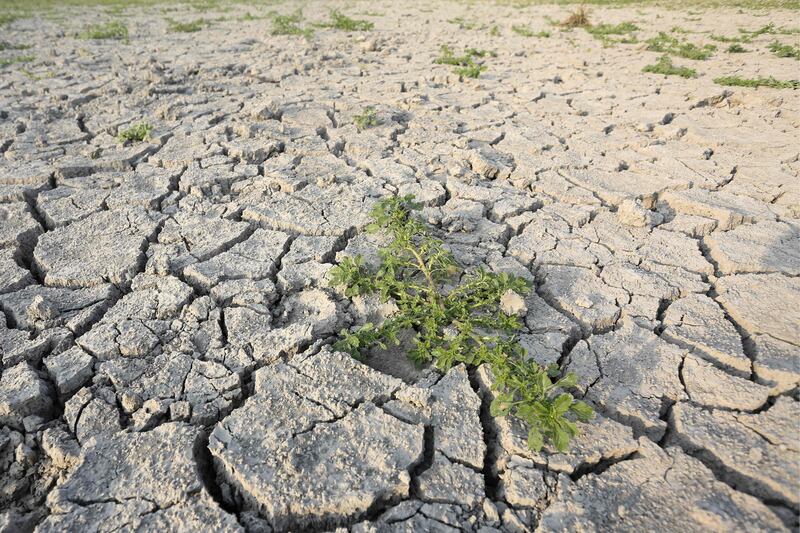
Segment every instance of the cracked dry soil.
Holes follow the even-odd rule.
[[[35,61],[0,66],[0,530],[5,531],[588,531],[784,531],[798,528],[800,328],[800,173],[797,142],[800,102],[797,91],[721,87],[712,78],[727,75],[791,77],[798,63],[765,50],[774,34],[757,35],[742,55],[719,49],[707,61],[674,60],[700,70],[694,80],[641,73],[661,55],[633,42],[606,46],[583,30],[561,31],[545,22],[568,14],[563,7],[379,1],[338,6],[347,14],[375,22],[374,30],[357,33],[317,27],[312,37],[271,35],[265,8],[236,4],[212,9],[198,33],[171,33],[160,7],[124,10],[130,41],[74,39],[82,21],[114,19],[88,7],[61,9],[71,17],[21,18],[0,27],[3,42],[32,45]],[[399,351],[374,355],[364,365],[328,347],[341,328],[380,318],[387,309],[368,297],[351,302],[328,286],[326,272],[344,256],[360,253],[373,263],[379,238],[363,233],[370,207],[379,197],[412,193],[426,205],[423,214],[461,263],[531,278],[522,341],[537,362],[557,362],[582,377],[577,391],[598,413],[565,453],[530,451],[525,444],[526,429],[517,419],[489,417],[492,377],[486,369],[455,368],[446,374],[410,366]],[[590,13],[594,23],[636,22],[639,42],[678,25],[693,42],[796,19],[795,12],[710,9],[689,13],[649,7],[597,8]],[[443,45],[491,50],[479,79],[459,79],[450,66],[433,64]],[[142,120],[153,126],[149,140],[121,144],[116,133]],[[332,3],[306,2],[304,25],[324,20]],[[353,118],[372,105],[378,124],[358,129]],[[167,15],[187,22],[198,15],[190,6],[172,5]],[[551,37],[525,37],[510,29],[521,21]]]

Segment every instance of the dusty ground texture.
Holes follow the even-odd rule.
[[[743,45],[749,52],[727,53],[723,42],[708,60],[672,59],[699,72],[692,80],[641,72],[660,57],[642,42],[662,31],[702,46],[711,38],[796,20],[795,12],[667,11],[644,7],[592,10],[593,23],[635,22],[638,43],[605,43],[581,29],[563,32],[546,21],[564,19],[568,8],[380,2],[339,6],[349,15],[374,21],[375,29],[358,33],[316,27],[313,36],[273,36],[265,8],[239,7],[200,13],[187,8],[131,9],[117,14],[75,9],[43,18],[22,18],[0,28],[1,41],[31,49],[1,51],[3,59],[32,55],[33,59],[0,66],[0,531],[186,530],[515,531],[776,531],[797,529],[800,467],[798,382],[800,375],[800,196],[798,150],[799,93],[790,89],[722,87],[712,80],[721,76],[792,78],[799,63],[766,50],[773,40],[796,45],[797,34],[762,33]],[[393,193],[413,193],[427,205],[424,214],[461,262],[534,279],[522,338],[532,357],[579,373],[578,391],[598,412],[567,453],[529,452],[518,420],[488,417],[492,377],[485,369],[455,368],[444,376],[405,364],[402,353],[377,354],[365,365],[328,348],[338,330],[378,317],[387,310],[371,300],[349,301],[328,286],[326,272],[346,254],[364,253],[373,261],[375,242],[361,232],[375,200]],[[433,64],[445,43],[458,55],[466,46],[490,51],[479,79],[460,79],[450,66]],[[128,24],[129,41],[75,39],[85,22],[116,19]],[[154,126],[148,141],[121,144],[117,133],[142,120]],[[206,18],[198,33],[169,32],[166,17],[185,21]],[[300,27],[327,19],[327,5],[308,3]],[[374,105],[379,124],[359,130],[353,118]],[[551,37],[527,37],[511,30],[520,23]]]

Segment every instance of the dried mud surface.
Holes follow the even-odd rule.
[[[793,78],[798,62],[766,50],[775,38],[791,44],[797,35],[764,33],[745,45],[748,53],[727,53],[723,42],[708,60],[672,59],[699,72],[692,80],[641,72],[662,54],[646,50],[645,40],[665,31],[701,46],[715,36],[796,20],[794,12],[751,13],[730,9],[683,12],[644,7],[598,8],[589,13],[593,23],[635,22],[637,43],[604,43],[582,29],[563,31],[546,22],[565,18],[568,8],[379,1],[338,6],[350,16],[375,22],[371,31],[351,32],[316,27],[333,3],[305,3],[303,25],[313,36],[272,36],[265,9],[241,5],[200,14],[186,7],[126,9],[129,41],[75,39],[85,23],[114,19],[96,10],[64,9],[61,17],[21,18],[0,28],[1,41],[33,48],[1,51],[3,59],[31,53],[35,60],[0,66],[0,531],[297,531],[784,531],[798,528],[800,332],[800,202],[797,91],[719,86],[712,79],[722,76]],[[374,262],[376,241],[362,232],[374,201],[392,193],[413,194],[426,205],[423,214],[463,264],[524,275],[534,282],[521,339],[534,359],[561,364],[582,376],[577,392],[598,412],[566,453],[528,451],[520,421],[488,416],[492,377],[486,369],[455,368],[445,375],[408,365],[400,353],[377,354],[364,364],[329,349],[339,329],[379,318],[387,309],[369,298],[351,302],[327,285],[327,271],[344,256],[361,253]],[[434,64],[442,46],[488,50],[479,79],[460,78],[450,66]],[[116,134],[142,120],[153,126],[148,140],[122,144]],[[185,21],[206,19],[197,33],[170,32],[166,17]],[[358,129],[353,118],[374,106],[378,125]],[[550,37],[524,37],[511,29],[521,23]]]

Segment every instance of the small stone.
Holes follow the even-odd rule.
[[[500,308],[506,315],[513,316],[522,316],[526,315],[528,310],[524,298],[509,288],[501,297],[500,302]]]

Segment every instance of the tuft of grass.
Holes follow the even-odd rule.
[[[529,429],[527,443],[530,448],[539,451],[547,440],[559,451],[567,451],[570,440],[580,433],[575,421],[586,422],[593,417],[593,409],[567,392],[578,384],[578,377],[572,373],[563,374],[557,364],[541,366],[528,356],[514,333],[524,326],[519,316],[503,311],[503,298],[519,299],[530,291],[532,285],[525,279],[504,273],[496,274],[480,269],[465,273],[442,241],[433,237],[427,225],[413,213],[421,208],[412,195],[402,197],[388,197],[378,202],[371,212],[373,222],[366,228],[369,233],[380,232],[392,238],[389,243],[377,251],[382,263],[376,270],[368,269],[361,256],[346,258],[330,270],[330,286],[342,288],[346,297],[374,294],[397,305],[397,312],[379,324],[368,323],[353,330],[342,329],[334,348],[360,359],[366,358],[372,348],[400,344],[400,336],[407,331],[414,334],[408,357],[417,364],[431,363],[444,372],[458,364],[474,367],[487,364],[496,380],[493,386],[495,397],[490,406],[491,416],[515,416],[527,423]]]
[[[123,143],[128,141],[133,142],[140,142],[149,139],[152,126],[145,122],[140,122],[118,133],[118,140]]]
[[[583,5],[581,5],[564,20],[559,24],[564,27],[569,28],[587,27],[591,25],[589,18],[589,10]]]
[[[82,32],[76,36],[80,39],[95,40],[127,40],[129,33],[126,25],[118,21],[114,21],[103,24],[90,25]]]
[[[359,132],[369,128],[377,126],[380,124],[374,107],[369,106],[364,108],[360,114],[354,116],[353,121]]]
[[[7,58],[0,59],[0,67],[8,66],[14,64],[31,62],[36,59],[34,55],[25,55],[21,56],[18,56]]]
[[[793,58],[800,61],[800,48],[789,45],[785,45],[776,40],[768,45],[768,49],[775,55],[782,58]]]
[[[736,76],[726,76],[713,79],[715,83],[726,86],[748,87],[753,88],[764,87],[780,89],[796,89],[800,88],[800,81],[796,80],[778,80],[771,76],[766,78],[762,77],[756,78],[743,78]]]
[[[208,23],[202,18],[187,22],[180,22],[167,18],[168,26],[168,31],[172,32],[189,33],[199,32]]]
[[[470,78],[474,79],[478,78],[483,71],[487,70],[487,67],[484,65],[471,65],[467,66],[456,67],[454,70],[455,73],[464,78]]]
[[[712,56],[717,47],[710,44],[700,47],[692,43],[684,41],[682,42],[676,38],[664,32],[660,32],[658,36],[647,40],[647,50],[659,52],[695,60],[705,60]]]
[[[521,25],[512,25],[512,31],[517,34],[524,37],[531,37],[548,38],[551,36],[550,32],[544,30],[537,32],[535,32],[527,26]]]
[[[749,51],[741,45],[737,43],[734,43],[729,46],[726,50],[726,52],[731,53],[744,53]]]
[[[501,34],[499,27],[497,25],[493,25],[495,26],[492,26],[489,32],[489,35],[495,37],[500,36]]]
[[[282,15],[274,14],[272,18],[272,35],[300,35],[309,38],[313,35],[313,31],[309,29],[300,28],[299,24],[303,19],[301,10],[299,10],[290,15]]]
[[[645,66],[643,72],[648,73],[661,74],[667,76],[679,76],[685,78],[694,78],[697,74],[695,70],[687,67],[680,67],[673,64],[670,57],[667,55],[663,55],[657,63]]]
[[[320,27],[325,27],[345,31],[368,31],[374,29],[374,23],[370,21],[350,18],[337,10],[332,10],[330,13],[330,22],[319,24]]]

